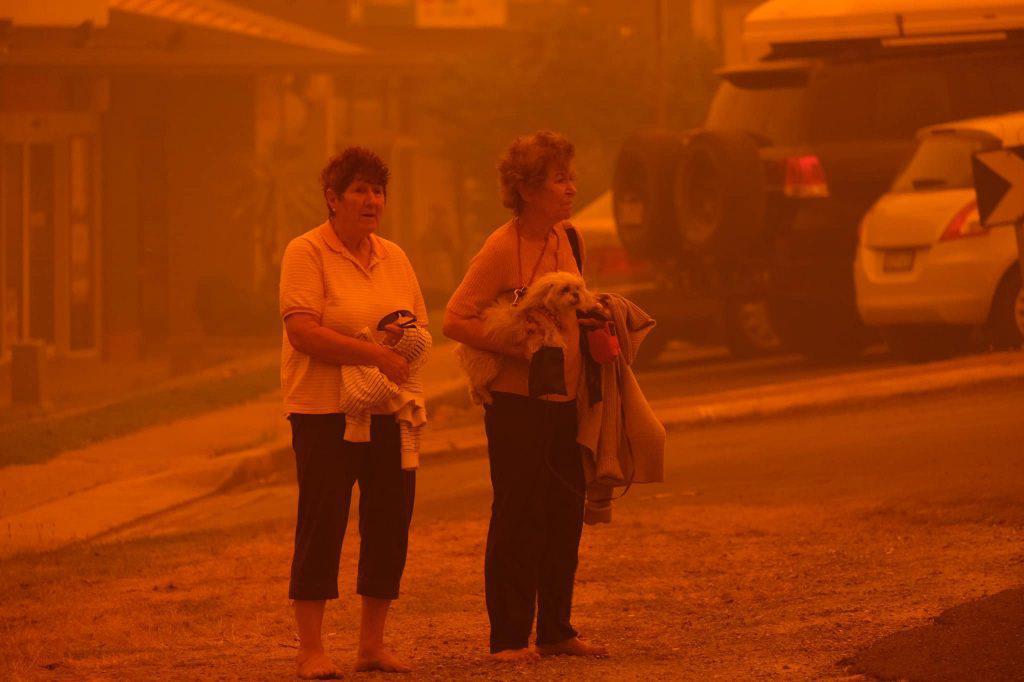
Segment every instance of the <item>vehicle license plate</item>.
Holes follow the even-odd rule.
[[[888,273],[909,272],[913,267],[915,255],[915,250],[893,250],[884,252],[883,263],[883,271]]]

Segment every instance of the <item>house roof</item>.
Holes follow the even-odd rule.
[[[110,9],[189,25],[243,35],[291,45],[350,55],[362,53],[362,48],[329,35],[221,0],[110,0]]]
[[[327,68],[350,64],[368,56],[367,49],[325,34],[219,0],[112,0],[109,21],[104,27],[87,24],[73,28],[14,25],[0,40],[0,66],[38,67],[111,71],[252,71],[273,68],[288,69]]]

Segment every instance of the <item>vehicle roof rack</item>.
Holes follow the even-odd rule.
[[[870,41],[881,47],[896,46],[902,44],[929,44],[1006,39],[1007,32],[1024,30],[1024,3],[1005,0],[847,0],[770,0],[748,13],[744,26],[744,40],[752,44],[770,45],[775,49],[794,44],[848,43]]]

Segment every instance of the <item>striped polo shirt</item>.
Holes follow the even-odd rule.
[[[382,317],[396,310],[412,310],[421,326],[427,325],[427,312],[417,279],[408,257],[398,244],[371,234],[372,253],[368,269],[345,247],[328,222],[291,240],[282,259],[279,303],[282,320],[296,313],[312,314],[324,326],[345,335],[354,336],[364,328],[374,330]],[[297,350],[290,343],[287,333],[283,333],[281,375],[285,411],[289,413],[327,414],[339,412],[341,373],[338,365],[319,360]],[[423,390],[419,372],[413,372],[407,384],[411,390]]]

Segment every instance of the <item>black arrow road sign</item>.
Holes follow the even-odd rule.
[[[980,221],[983,226],[988,227],[995,225],[1014,223],[1024,220],[1024,145],[997,150],[977,153],[973,158],[974,182],[977,196]]]

